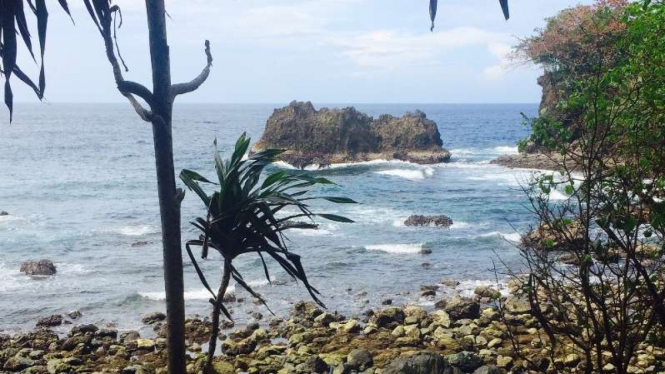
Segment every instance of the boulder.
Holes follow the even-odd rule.
[[[483,365],[483,361],[476,353],[464,351],[458,353],[445,356],[445,360],[451,365],[455,366],[467,373],[471,373]]]
[[[28,275],[43,276],[48,276],[55,275],[57,271],[55,266],[52,261],[48,260],[41,260],[37,261],[29,261],[22,263],[19,271]]]
[[[373,365],[373,359],[371,354],[368,350],[362,349],[354,349],[348,354],[347,359],[347,368],[351,370],[355,370],[361,372],[366,370]]]
[[[442,356],[431,353],[421,353],[408,357],[399,357],[393,360],[382,370],[382,374],[445,374],[449,372],[447,363]]]
[[[436,123],[426,118],[425,114],[419,111],[408,113],[400,118],[388,115],[383,115],[376,119],[358,111],[352,107],[341,109],[333,109],[323,108],[317,111],[310,102],[297,102],[293,101],[289,106],[275,110],[267,121],[263,136],[255,146],[253,152],[271,148],[285,149],[286,153],[279,155],[281,159],[297,167],[304,167],[308,165],[328,165],[333,163],[367,161],[381,159],[396,159],[427,164],[444,162],[450,160],[450,153],[442,148],[442,142]]]
[[[63,316],[61,315],[52,315],[50,316],[41,318],[37,321],[36,325],[39,327],[53,327],[62,325],[63,321]]]
[[[404,223],[405,226],[430,226],[448,228],[454,223],[450,217],[443,215],[428,216],[420,215],[410,215]]]
[[[381,310],[377,312],[372,316],[372,320],[376,326],[381,327],[389,327],[393,326],[397,324],[401,324],[404,322],[405,316],[404,312],[402,308],[394,307],[390,307]]]
[[[4,211],[0,211],[0,216],[8,216],[9,214],[8,212]]]
[[[488,365],[484,365],[486,366],[482,366],[474,371],[473,374],[502,374],[503,372],[501,369],[496,366]]]
[[[479,318],[480,314],[480,304],[473,300],[459,297],[455,297],[449,302],[447,304],[444,309],[450,316],[453,320],[466,319],[474,319]]]
[[[164,313],[160,312],[154,312],[146,315],[142,318],[142,322],[147,325],[150,325],[155,323],[164,321],[166,319],[166,315]]]

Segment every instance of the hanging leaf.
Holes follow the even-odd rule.
[[[509,11],[508,0],[499,0],[504,16],[507,21],[510,17]]]
[[[438,0],[430,0],[429,9],[430,16],[431,22],[431,27],[430,31],[433,32],[434,28],[434,22],[436,18]]]

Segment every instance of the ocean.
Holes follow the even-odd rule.
[[[83,312],[82,322],[141,330],[141,316],[149,312],[164,310],[162,259],[151,126],[140,120],[127,104],[17,104],[12,125],[5,110],[0,121],[0,209],[10,213],[0,219],[0,332],[14,332],[32,328],[39,317],[76,310]],[[318,192],[350,197],[361,203],[356,205],[313,204],[314,211],[341,214],[357,221],[353,225],[322,221],[320,230],[294,230],[288,235],[291,250],[301,255],[312,284],[319,289],[328,308],[349,315],[380,305],[383,300],[431,306],[440,298],[457,292],[469,296],[477,285],[495,284],[494,262],[517,268],[521,262],[516,246],[520,233],[535,221],[520,186],[529,180],[532,170],[513,170],[488,163],[497,156],[517,152],[516,142],[529,134],[520,114],[536,115],[537,104],[479,105],[358,104],[353,106],[373,116],[386,113],[396,115],[419,109],[437,123],[446,149],[452,151],[452,160],[446,164],[418,165],[392,160],[340,165],[311,173],[328,177],[339,185]],[[176,104],[174,118],[175,171],[188,168],[214,178],[213,141],[216,137],[223,154],[228,154],[238,136],[245,131],[255,140],[259,140],[266,121],[273,109],[287,104],[232,105],[228,104]],[[284,315],[296,301],[309,299],[304,287],[292,281],[272,263],[274,284],[266,282],[259,258],[250,256],[238,259],[236,265],[277,315]],[[188,315],[208,315],[210,307],[209,298],[185,253],[186,306]],[[455,221],[450,229],[405,227],[403,221],[411,214],[446,214]],[[51,259],[59,269],[57,275],[42,279],[31,278],[18,272],[23,260]],[[198,235],[188,222],[205,213],[201,202],[190,192],[183,203],[183,240],[195,239]],[[462,282],[457,291],[445,290],[434,298],[420,297],[419,285],[436,284],[443,278]],[[237,322],[247,321],[256,310],[269,318],[266,308],[247,301],[230,305]],[[201,264],[213,285],[221,279],[221,261],[217,255]],[[352,104],[318,105],[314,106],[344,107]],[[290,167],[281,163],[270,170]],[[421,249],[430,249],[432,254],[421,254]]]

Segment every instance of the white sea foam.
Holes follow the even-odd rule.
[[[376,172],[376,174],[392,176],[412,180],[422,180],[426,178],[432,177],[434,174],[434,169],[430,167],[425,168],[420,170],[408,169],[392,169],[380,171]]]
[[[135,226],[123,226],[107,228],[98,231],[118,234],[126,236],[142,236],[148,234],[157,232],[156,228],[148,225],[137,225]]]
[[[559,201],[562,200],[566,200],[570,198],[570,197],[559,191],[553,188],[549,194],[549,200]]]
[[[303,169],[312,171],[321,170],[335,169],[359,167],[363,167],[380,165],[411,166],[419,166],[421,165],[406,161],[396,160],[389,160],[381,159],[377,160],[343,163],[334,163],[329,165],[323,166],[316,164],[308,165]],[[295,166],[283,161],[276,161],[273,165],[283,169],[294,170],[298,169]]]
[[[87,268],[82,264],[72,263],[55,263],[56,269],[59,274],[66,274],[70,275],[77,274],[87,274],[92,271]]]
[[[200,289],[194,289],[188,290],[184,292],[184,296],[185,300],[209,300],[212,296],[208,290],[204,288]],[[139,295],[147,299],[152,300],[158,301],[165,300],[166,296],[164,291],[151,291],[149,292],[138,292]],[[249,286],[253,289],[263,287],[269,285],[269,281],[265,280],[256,280],[247,282]],[[236,293],[236,289],[238,288],[236,284],[231,284],[227,289],[227,293]]]
[[[483,237],[500,237],[510,242],[517,243],[521,242],[521,234],[516,232],[510,233],[504,233],[496,231],[480,235]]]
[[[460,296],[465,297],[474,297],[475,295],[474,291],[478,287],[485,287],[489,286],[501,293],[504,296],[509,296],[510,292],[505,282],[500,281],[497,285],[497,281],[483,280],[465,280],[460,282],[460,283],[456,289]]]
[[[420,243],[418,244],[386,244],[370,245],[366,245],[364,248],[369,251],[379,251],[396,254],[415,254],[420,253],[423,249],[424,243]]]
[[[460,221],[454,221],[452,225],[451,224],[450,229],[456,229],[454,230],[461,229],[465,229],[471,227],[471,226],[469,223]]]

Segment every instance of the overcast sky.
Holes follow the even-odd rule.
[[[205,62],[203,48],[205,39],[210,39],[215,60],[210,78],[200,90],[178,99],[188,102],[257,103],[284,103],[294,100],[310,100],[316,103],[514,103],[539,102],[541,88],[535,83],[540,70],[532,66],[514,66],[504,57],[519,37],[530,35],[534,29],[543,26],[545,18],[566,7],[591,1],[555,0],[511,0],[511,20],[504,22],[497,0],[440,0],[437,24],[433,34],[429,30],[428,0],[172,0],[167,2],[172,20],[168,20],[174,82],[191,79],[199,73]],[[70,0],[76,27],[72,24],[52,0],[47,50],[47,100],[51,102],[119,102],[123,99],[115,89],[109,65],[105,58],[101,39],[79,0]],[[115,0],[123,10],[124,24],[119,33],[121,51],[130,69],[125,78],[148,84],[150,75],[144,2],[140,0]],[[31,101],[33,95],[15,81],[15,101]],[[36,67],[23,50],[21,61],[24,68],[36,72]]]

